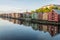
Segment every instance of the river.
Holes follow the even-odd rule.
[[[34,23],[23,21],[18,20],[14,19],[2,18],[0,18],[0,40],[60,40],[60,26],[51,25],[47,25]]]

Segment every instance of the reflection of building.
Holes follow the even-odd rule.
[[[60,27],[52,25],[40,25],[38,26],[38,30],[42,31],[41,30],[45,32],[49,32],[51,36],[54,36],[58,34],[59,32],[60,34]]]
[[[60,33],[60,26],[58,26],[58,33]]]
[[[51,35],[52,36],[56,35],[57,33],[58,35],[58,26],[52,26],[48,25],[48,31]]]
[[[16,19],[11,19],[10,21],[14,23],[16,23]]]
[[[16,24],[19,24],[19,20],[14,19],[16,20]]]
[[[38,25],[38,30],[42,31],[43,28],[42,25]]]
[[[2,18],[3,20],[7,20],[7,18]]]
[[[23,24],[23,21],[19,20],[18,19],[18,24]]]
[[[36,24],[29,22],[31,23],[27,22],[14,19],[10,19],[8,20],[16,24],[22,24],[27,26],[31,26],[34,30],[40,30],[45,32],[49,32],[51,36],[54,36],[58,34],[59,32],[60,34],[60,27],[52,25],[46,25]],[[6,17],[5,21],[7,19]]]
[[[15,19],[11,19],[10,21],[16,24],[18,24],[19,21]]]
[[[32,23],[31,25],[34,30],[38,30],[38,24],[34,24]]]
[[[14,23],[17,24],[23,24],[23,21],[18,20],[14,19],[10,19],[9,21]]]
[[[47,31],[48,27],[47,25],[42,25],[43,29],[43,31]]]
[[[46,25],[40,25],[39,24],[38,29],[43,31],[46,32],[48,30],[48,26]]]
[[[30,26],[30,22],[23,21],[25,22],[23,24],[26,26]]]

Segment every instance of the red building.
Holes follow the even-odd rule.
[[[58,16],[59,21],[60,23],[60,13]]]
[[[57,10],[56,9],[52,10],[52,11],[48,13],[48,21],[53,21],[57,22],[60,21],[60,10]]]

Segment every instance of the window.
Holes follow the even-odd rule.
[[[53,12],[52,11],[52,19],[53,21],[55,16]]]

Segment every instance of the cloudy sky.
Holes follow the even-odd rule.
[[[29,10],[27,11],[33,10],[39,8],[44,5],[51,4],[60,4],[60,0],[0,0],[0,12],[3,11],[22,11]]]

